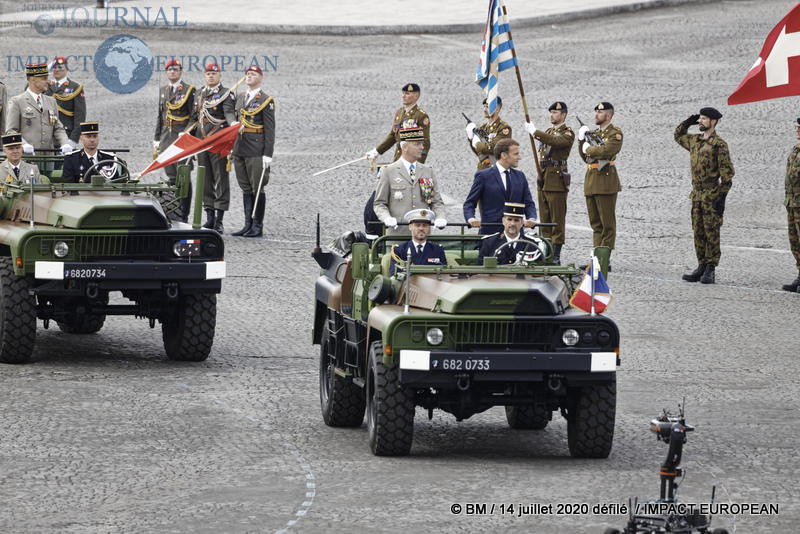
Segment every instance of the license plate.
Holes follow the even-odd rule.
[[[71,278],[72,279],[85,279],[106,278],[106,268],[75,268],[73,269],[65,269],[64,274],[65,279]]]
[[[434,360],[431,361],[431,369],[449,371],[486,371],[490,370],[490,360],[486,359],[468,358],[460,359],[444,358],[446,359]]]

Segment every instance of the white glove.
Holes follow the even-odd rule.
[[[76,143],[70,139],[69,141],[68,139],[68,143],[73,151],[76,149],[77,145],[77,143]]]
[[[591,146],[588,142],[584,141],[582,144],[582,147],[581,147],[584,154],[586,154],[588,148]]]
[[[377,148],[370,149],[372,150],[367,151],[365,155],[368,160],[372,160],[376,159],[379,155]]]
[[[447,223],[446,219],[442,218],[436,218],[434,221],[434,225],[437,229],[441,230],[445,228],[447,224]]]
[[[158,150],[160,145],[160,141],[156,140],[154,141],[153,142],[153,148],[156,150]]]
[[[397,229],[398,226],[396,218],[390,216],[386,218],[385,217],[384,222],[385,226],[390,228]]]
[[[532,121],[530,122],[526,122],[525,125],[525,130],[530,134],[528,135],[534,136],[536,129]]]
[[[586,134],[589,130],[588,126],[584,125],[579,128],[578,135],[578,139],[581,141],[585,140]]]
[[[478,145],[481,141],[479,137],[478,136],[474,136],[472,139],[471,143],[473,147],[477,150]]]
[[[67,155],[72,152],[73,148],[72,147],[69,143],[64,143],[66,144],[61,145],[60,150],[62,154],[63,155]]]
[[[466,134],[469,140],[472,140],[474,136],[474,132],[476,128],[476,124],[472,122],[470,122],[466,127]]]
[[[264,155],[263,157],[262,155],[262,161],[264,168],[269,168],[271,164],[272,160],[272,158],[268,156]]]
[[[33,154],[34,152],[34,147],[26,142],[23,142],[23,152],[29,154]]]

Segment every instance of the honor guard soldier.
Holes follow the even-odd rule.
[[[5,132],[7,99],[7,95],[6,88],[2,81],[0,81],[0,136]],[[2,143],[0,141],[0,148],[2,147]]]
[[[590,224],[593,231],[593,246],[604,246],[613,250],[615,246],[616,230],[616,217],[615,212],[617,196],[621,186],[614,160],[622,147],[623,137],[622,130],[611,123],[614,113],[614,106],[608,102],[601,102],[595,108],[595,122],[598,128],[591,133],[586,125],[579,128],[579,154],[587,166],[584,184],[584,192]],[[597,144],[591,144],[590,139],[594,139]]]
[[[248,90],[237,96],[235,106],[236,117],[243,127],[240,131],[232,152],[237,181],[242,190],[245,220],[244,227],[231,235],[247,237],[259,237],[263,235],[263,222],[266,198],[263,188],[268,182],[275,141],[275,100],[260,88],[264,75],[258,66],[250,66],[245,72],[245,80]]]
[[[785,183],[785,204],[787,212],[788,224],[788,233],[790,248],[795,260],[798,271],[798,277],[788,284],[782,286],[783,291],[800,292],[800,142],[792,148],[787,161]],[[796,138],[800,141],[800,118],[798,118],[795,125]]]
[[[691,273],[682,275],[683,280],[708,284],[715,284],[715,270],[720,258],[720,230],[722,225],[726,196],[732,185],[734,170],[726,142],[716,134],[715,128],[722,114],[713,107],[703,107],[698,114],[692,115],[678,125],[674,133],[674,140],[689,152],[692,180],[692,189],[690,197],[692,203],[691,216],[698,267]],[[688,134],[689,126],[699,123],[701,134]]]
[[[16,132],[22,134],[22,146],[25,153],[33,154],[35,149],[50,150],[59,147],[62,154],[66,155],[73,150],[63,126],[58,117],[58,107],[54,98],[43,93],[48,89],[48,73],[47,64],[26,64],[26,72],[28,87],[22,94],[12,97],[9,103],[6,119],[6,133]]]
[[[32,175],[35,183],[49,183],[48,179],[40,176],[39,170],[37,166],[20,160],[23,153],[23,144],[22,135],[18,133],[9,133],[1,137],[3,148],[6,158],[0,165],[0,180],[4,183],[22,184],[29,183]]]
[[[551,238],[554,246],[554,261],[560,264],[560,255],[565,239],[565,225],[568,193],[571,179],[567,162],[575,137],[573,130],[565,124],[568,110],[565,102],[556,101],[549,107],[551,127],[544,131],[537,130],[532,123],[526,123],[526,129],[540,144],[539,152],[543,177],[537,181],[540,216],[540,221],[544,223],[557,223],[557,227],[542,227],[542,236]]]
[[[511,138],[512,128],[499,117],[500,112],[502,105],[502,99],[497,96],[497,107],[494,113],[490,115],[487,100],[483,99],[483,111],[484,115],[488,120],[478,129],[475,124],[471,122],[467,125],[466,130],[467,137],[470,143],[470,148],[478,157],[478,161],[477,170],[483,170],[490,167],[496,163],[496,159],[494,155],[494,148],[498,141],[504,138]]]
[[[108,180],[113,179],[121,174],[120,167],[115,163],[109,163],[97,165],[101,162],[110,160],[116,161],[118,157],[114,153],[98,150],[99,140],[99,122],[84,122],[79,125],[81,133],[79,139],[84,148],[76,150],[65,157],[62,176],[68,182],[78,183],[89,182],[89,177],[85,174],[92,169],[90,173],[103,176]]]
[[[73,149],[77,146],[81,132],[80,124],[86,121],[86,106],[83,86],[67,77],[68,65],[66,57],[56,57],[52,64],[52,73],[54,80],[50,81],[46,94],[54,97],[57,102],[59,117],[72,144]]]
[[[221,83],[221,69],[215,62],[206,65],[204,73],[206,84],[199,92],[196,114],[197,118],[196,137],[205,138],[235,122],[235,95],[233,91],[224,87]],[[206,167],[203,201],[206,218],[205,228],[212,228],[220,233],[224,233],[223,220],[224,213],[229,209],[230,196],[228,159],[210,151],[205,151],[198,154],[198,165]]]
[[[410,253],[411,265],[427,265],[444,266],[448,264],[443,246],[427,241],[431,224],[435,224],[436,214],[432,210],[424,209],[415,209],[406,213],[403,218],[408,224],[412,239],[404,243],[392,246],[390,271],[393,275],[395,271],[395,264],[399,261],[406,261]]]
[[[159,94],[158,113],[154,139],[154,159],[177,139],[189,127],[195,107],[195,87],[181,80],[182,72],[182,65],[178,59],[171,59],[165,64],[166,75],[169,83],[161,87]],[[184,222],[188,221],[192,191],[190,183],[188,194],[181,202],[181,217]],[[175,184],[177,173],[177,163],[165,166],[165,172],[171,184]]]
[[[387,228],[387,234],[406,233],[398,229],[397,220],[413,209],[427,209],[442,214],[444,207],[440,190],[432,168],[419,162],[419,158],[424,149],[424,131],[420,126],[400,129],[399,135],[401,142],[401,157],[395,162],[385,167],[382,172],[374,193],[374,209],[377,216]],[[442,230],[448,222],[443,218],[437,218],[433,224]]]

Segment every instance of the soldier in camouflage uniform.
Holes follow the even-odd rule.
[[[477,135],[475,123],[470,122],[466,128],[467,137],[470,143],[470,148],[479,157],[477,168],[478,171],[486,169],[497,163],[494,154],[494,148],[498,141],[504,138],[511,138],[512,128],[504,121],[499,116],[502,105],[502,99],[497,96],[497,107],[494,113],[490,115],[489,113],[487,100],[483,99],[483,109],[484,115],[488,120],[480,128],[481,133],[485,134],[486,139],[482,139],[480,135]]]
[[[798,272],[797,278],[788,284],[782,286],[783,290],[800,293],[800,142],[792,148],[787,161],[785,184],[785,205],[787,210],[788,228],[788,234],[792,253],[795,259]],[[800,119],[798,117],[796,127],[796,136],[800,141]]]
[[[586,125],[579,128],[579,154],[586,164],[587,168],[584,185],[584,192],[590,224],[593,230],[593,246],[606,246],[613,250],[615,246],[616,228],[616,219],[615,212],[617,196],[621,186],[615,164],[615,159],[622,146],[623,136],[621,129],[610,123],[614,113],[614,106],[608,102],[601,102],[595,108],[595,122],[599,128],[591,133]],[[593,145],[592,137],[597,140],[597,144]]]
[[[551,127],[545,131],[537,130],[532,122],[526,124],[526,131],[541,143],[539,150],[543,176],[537,180],[541,223],[556,223],[558,227],[542,227],[542,236],[552,238],[554,246],[554,261],[560,264],[560,253],[565,240],[565,224],[568,194],[570,182],[567,161],[575,136],[573,130],[565,124],[568,109],[566,103],[558,101],[549,106]]]
[[[682,275],[683,280],[711,284],[715,282],[715,270],[720,258],[720,230],[722,225],[726,196],[732,185],[734,170],[729,153],[727,143],[716,134],[715,128],[722,115],[716,108],[703,107],[698,114],[694,114],[679,124],[674,133],[675,141],[689,152],[692,178],[692,189],[690,196],[692,203],[691,216],[698,267],[691,273]],[[695,123],[700,125],[701,134],[688,134],[688,128]]]
[[[83,86],[67,77],[68,64],[65,57],[55,57],[52,66],[52,73],[55,81],[49,81],[49,86],[45,94],[52,96],[56,99],[59,117],[71,142],[73,148],[78,144],[81,133],[80,123],[86,122],[86,106]]]

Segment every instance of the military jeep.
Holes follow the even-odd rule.
[[[430,418],[434,409],[445,410],[461,421],[495,406],[503,406],[509,427],[516,429],[545,429],[556,410],[567,420],[569,452],[574,457],[607,458],[612,448],[616,405],[616,369],[619,364],[619,330],[607,316],[587,314],[570,306],[569,301],[581,270],[554,264],[550,240],[536,239],[540,257],[526,263],[499,265],[495,257],[486,258],[483,265],[476,265],[478,235],[433,235],[428,238],[446,248],[447,266],[397,264],[396,273],[391,274],[391,247],[411,236],[382,236],[370,244],[349,234],[338,239],[326,253],[317,247],[312,255],[322,269],[316,282],[313,344],[320,344],[319,391],[323,422],[332,427],[359,427],[366,413],[370,448],[375,455],[407,455],[412,447],[416,406],[427,410]]]
[[[182,166],[175,187],[165,183],[142,183],[132,180],[123,161],[112,162],[122,171],[110,180],[101,174],[91,174],[88,183],[64,183],[50,157],[25,157],[49,176],[50,183],[15,183],[12,179],[0,180],[0,363],[25,363],[31,359],[35,343],[38,319],[46,329],[53,320],[63,332],[70,334],[88,334],[100,331],[108,315],[128,315],[147,319],[151,328],[160,322],[165,353],[172,360],[201,361],[208,357],[213,342],[216,318],[216,297],[225,276],[223,237],[212,230],[200,229],[198,207],[193,225],[173,221],[173,215],[187,191],[190,169]],[[119,292],[128,304],[111,303],[109,293]],[[197,203],[203,187],[204,168],[198,170]]]

